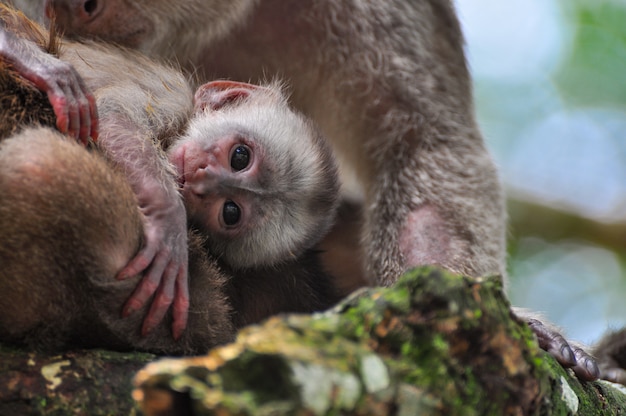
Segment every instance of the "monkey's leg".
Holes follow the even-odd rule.
[[[160,353],[200,353],[217,344],[231,340],[234,333],[231,321],[229,305],[221,289],[226,279],[208,258],[198,237],[190,234],[191,253],[190,271],[195,278],[191,285],[194,295],[188,329],[177,343],[170,334],[171,317],[147,337],[141,337],[142,314],[121,319],[122,307],[137,284],[138,277],[124,281],[116,280],[115,276],[140,249],[143,227],[135,196],[126,180],[96,153],[90,153],[79,145],[48,129],[27,129],[0,144],[0,288],[0,340],[24,344],[37,348],[57,348],[67,346],[91,346],[121,349],[139,349]]]
[[[359,63],[360,54],[352,53],[346,62],[336,66],[335,81],[343,95],[336,100],[344,105],[336,107],[336,120],[353,120],[364,125],[350,138],[350,130],[338,131],[330,137],[344,137],[345,142],[336,144],[343,157],[353,165],[365,194],[362,242],[367,275],[373,283],[388,285],[394,283],[400,274],[414,266],[433,264],[470,276],[505,275],[505,211],[504,200],[495,165],[486,148],[473,113],[471,83],[464,56],[460,28],[451,3],[429,1],[406,3],[390,1],[387,11],[395,18],[393,27],[376,27],[385,34],[379,37],[380,44],[373,44],[369,38],[347,37],[351,49],[376,50]],[[539,337],[540,345],[566,366],[572,366],[583,379],[597,378],[597,369],[591,358],[580,349],[573,348],[554,329],[522,316]],[[350,79],[375,62],[381,69],[362,83],[340,81]],[[401,29],[407,29],[411,36],[397,36]],[[354,15],[350,18],[368,21],[368,17]]]
[[[13,341],[29,343],[38,346],[59,346],[69,342],[81,325],[97,329],[97,322],[91,323],[97,313],[92,309],[94,294],[91,290],[92,282],[110,280],[126,263],[139,247],[142,227],[134,199],[124,179],[114,173],[104,160],[49,129],[39,128],[27,130],[0,143],[0,277],[0,337]]]

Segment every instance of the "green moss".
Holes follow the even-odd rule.
[[[236,343],[213,351],[211,361],[218,364],[205,372],[193,367],[162,365],[171,379],[163,379],[178,391],[188,390],[198,414],[220,412],[255,415],[286,414],[326,415],[343,414],[458,415],[547,414],[554,409],[561,414],[574,409],[574,398],[580,393],[605,398],[588,388],[598,384],[573,382],[560,366],[553,368],[554,361],[539,350],[529,329],[512,318],[499,279],[474,280],[430,268],[422,268],[408,273],[394,287],[369,289],[351,297],[330,312],[309,317],[300,315],[271,319],[261,326],[250,327],[242,331]],[[600,405],[593,398],[589,403],[578,403],[580,410]],[[153,381],[163,376],[157,365],[148,379]],[[561,380],[567,380],[568,391]]]

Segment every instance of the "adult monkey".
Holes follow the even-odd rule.
[[[405,270],[414,265],[437,264],[468,275],[505,274],[504,203],[495,167],[485,148],[473,114],[471,86],[463,52],[461,31],[450,0],[385,1],[293,0],[187,0],[183,2],[108,0],[45,0],[49,10],[54,10],[65,35],[94,36],[139,49],[151,55],[174,59],[199,72],[202,78],[226,77],[248,81],[279,73],[293,89],[292,103],[316,121],[330,140],[340,160],[344,188],[364,196],[364,221],[361,233],[361,248],[369,281],[388,286]],[[577,350],[578,364],[574,353],[560,334],[534,320],[529,320],[543,347],[586,378],[595,378],[597,371],[592,360]]]
[[[470,84],[462,48],[462,36],[450,1],[433,0],[376,2],[323,0],[315,2],[296,0],[190,0],[174,3],[166,1],[83,0],[47,0],[48,10],[55,11],[57,24],[65,35],[92,36],[142,50],[150,55],[171,58],[197,71],[201,79],[226,78],[248,81],[280,74],[293,89],[292,103],[320,124],[341,161],[345,188],[355,179],[365,198],[365,221],[362,238],[369,281],[388,286],[409,267],[422,264],[437,264],[468,275],[504,274],[504,206],[495,167],[486,150],[474,119]]]

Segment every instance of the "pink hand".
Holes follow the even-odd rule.
[[[189,301],[187,278],[188,270],[188,253],[186,227],[186,217],[182,203],[176,195],[176,201],[155,201],[154,205],[141,208],[145,216],[145,245],[139,252],[118,275],[117,279],[123,279],[146,272],[132,295],[124,306],[122,315],[127,316],[141,308],[153,294],[155,295],[150,308],[144,320],[142,335],[149,333],[161,322],[169,307],[173,304],[173,315],[172,332],[175,339],[179,339],[187,324]]]
[[[89,137],[96,141],[98,134],[98,119],[95,99],[75,69],[69,64],[58,59],[42,50],[35,44],[25,39],[19,38],[0,27],[0,56],[9,61],[18,73],[27,80],[32,82],[37,88],[46,93],[57,118],[57,129],[63,133],[67,133],[86,145]]]

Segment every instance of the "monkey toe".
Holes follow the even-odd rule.
[[[581,348],[574,348],[574,352],[576,359],[576,365],[572,368],[575,373],[579,379],[586,381],[592,381],[597,380],[600,376],[600,370],[594,358]]]
[[[601,368],[599,378],[608,381],[621,384],[626,385],[626,370],[620,368],[614,367],[616,368]]]
[[[559,363],[565,367],[572,367],[576,365],[576,356],[569,344],[561,334],[555,330],[547,326],[542,322],[536,319],[529,319],[528,324],[537,337],[538,341],[540,347],[552,355]]]
[[[542,322],[536,319],[529,319],[528,324],[537,337],[539,346],[555,358],[564,367],[571,368],[580,380],[589,381],[597,380],[600,376],[600,370],[594,358],[583,349],[579,347],[572,347],[564,337],[555,329],[546,325]]]

